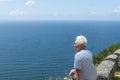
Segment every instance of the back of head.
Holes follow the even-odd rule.
[[[80,35],[76,37],[75,43],[78,43],[76,44],[86,46],[87,44],[87,40],[85,36],[81,35]]]

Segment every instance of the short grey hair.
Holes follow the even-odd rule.
[[[77,43],[78,45],[82,45],[81,44],[85,46],[87,45],[87,40],[85,36],[81,35],[80,35],[76,37],[75,43]]]

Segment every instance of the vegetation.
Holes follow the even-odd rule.
[[[105,49],[99,53],[97,54],[99,55],[94,55],[93,57],[93,61],[96,66],[98,66],[100,63],[101,62],[105,59],[104,58],[111,54],[113,54],[115,50],[116,51],[118,49],[120,49],[120,42],[116,44],[114,44],[110,46],[106,49]],[[115,73],[115,78],[114,76],[113,80],[120,80],[120,66],[119,68]]]
[[[114,44],[110,46],[106,49],[105,49],[99,53],[97,54],[99,55],[94,55],[93,57],[93,61],[96,66],[99,64],[100,64],[101,61],[105,59],[104,58],[111,54],[118,49],[120,49],[120,42],[116,44]]]
[[[65,78],[58,77],[54,80],[72,80],[69,76],[69,75],[65,70]],[[48,80],[53,80],[52,76],[50,76]]]
[[[116,71],[115,74],[115,78],[114,76],[113,80],[120,80],[120,71]]]

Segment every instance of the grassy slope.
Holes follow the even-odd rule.
[[[114,80],[120,80],[120,71],[116,71],[115,74],[115,78],[112,79]]]
[[[100,62],[104,60],[104,58],[113,53],[115,52],[113,51],[117,51],[115,50],[120,49],[120,43],[116,43],[118,44],[114,44],[110,46],[106,49],[105,49],[102,51],[97,55],[93,57],[94,64],[97,66],[101,63]],[[115,78],[114,76],[113,80],[120,80],[120,66],[119,68],[115,73]]]

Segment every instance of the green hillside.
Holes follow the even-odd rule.
[[[114,44],[110,46],[106,49],[105,49],[99,53],[97,54],[99,55],[94,55],[93,57],[93,61],[96,67],[101,63],[99,62],[102,62],[106,56],[107,57],[109,55],[114,53],[114,51],[117,51],[115,50],[120,49],[120,42],[116,44]],[[115,76],[113,80],[120,80],[120,65],[115,73]]]
[[[95,65],[98,65],[103,59],[104,61],[104,58],[111,54],[114,54],[112,53],[118,49],[120,49],[120,42],[116,44],[114,44],[110,46],[106,49],[105,49],[99,53],[97,54],[99,55],[94,55],[93,57],[93,61]]]

